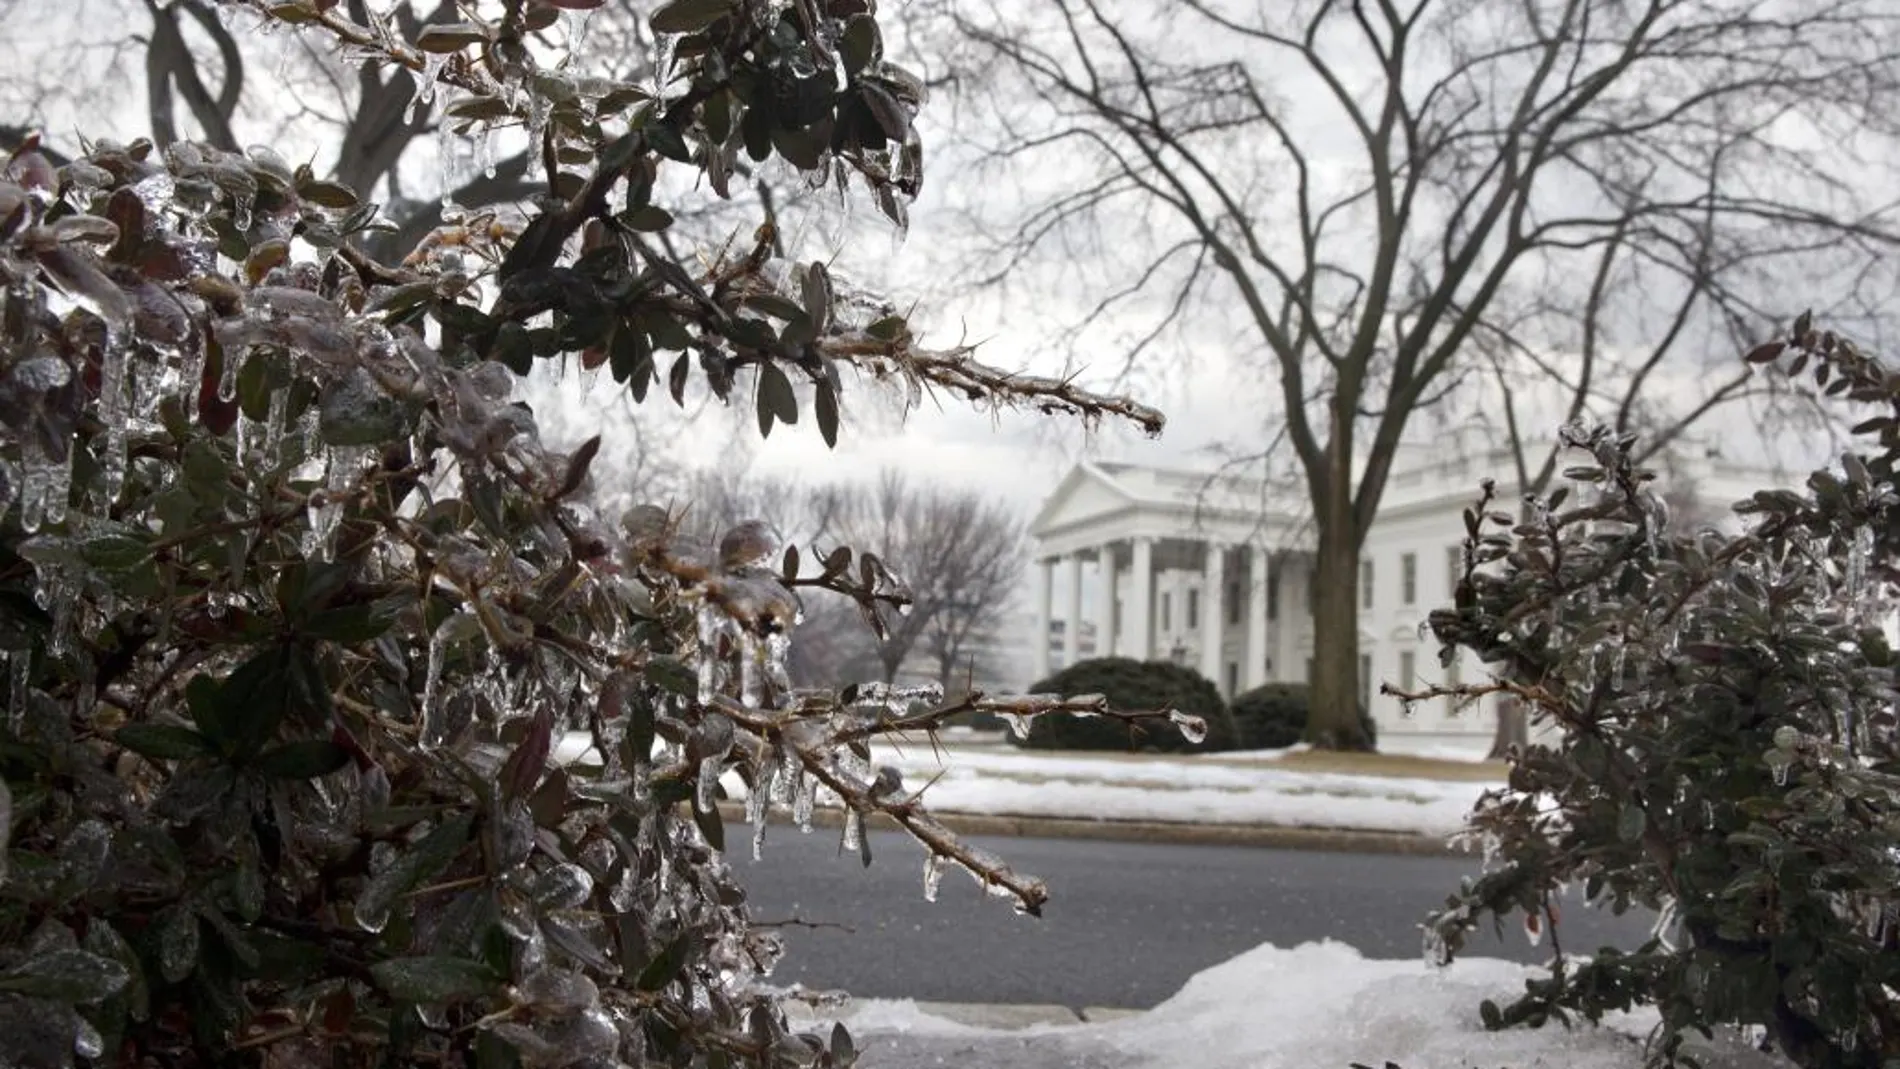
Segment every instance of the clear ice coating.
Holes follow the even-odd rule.
[[[929,902],[937,901],[942,880],[943,864],[941,856],[933,852],[926,856],[923,877],[923,891],[925,900]]]
[[[1169,721],[1178,727],[1184,739],[1191,744],[1199,744],[1205,741],[1207,736],[1207,725],[1203,718],[1190,715],[1178,710],[1168,710]]]

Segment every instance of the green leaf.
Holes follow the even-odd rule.
[[[836,393],[829,382],[822,381],[817,384],[814,400],[814,412],[821,436],[829,448],[835,448],[838,440],[839,422],[839,408]]]
[[[482,24],[469,22],[431,24],[423,27],[415,41],[416,47],[422,51],[437,54],[452,54],[473,45],[486,43],[489,39],[488,29]]]
[[[144,567],[152,558],[151,540],[149,536],[126,533],[107,533],[87,537],[79,545],[80,556],[89,567],[101,572],[126,572]]]
[[[769,430],[765,413],[769,411],[772,417],[785,424],[796,424],[798,417],[797,401],[790,379],[776,364],[762,364],[759,370],[757,403],[761,412],[760,419],[762,432]]]
[[[435,877],[448,867],[471,839],[474,822],[472,814],[463,813],[444,821],[423,838],[414,848],[397,858],[389,867],[370,879],[359,895],[354,907],[360,924],[366,917],[373,923],[377,917],[386,918],[395,900],[415,887]]]
[[[216,747],[200,733],[186,728],[159,724],[130,724],[118,730],[113,737],[121,744],[145,757],[161,760],[184,760],[196,757],[214,756],[217,752]]]
[[[722,852],[725,850],[725,839],[722,815],[716,806],[703,810],[694,804],[693,809],[694,821],[708,842],[713,848]]]
[[[851,17],[839,42],[839,51],[848,74],[854,76],[866,69],[875,61],[881,48],[880,34],[875,17],[864,12]]]
[[[123,962],[77,949],[58,950],[24,962],[0,974],[0,991],[9,993],[70,1003],[87,1003],[102,1000],[125,988],[132,977]]]
[[[312,779],[333,773],[345,767],[350,761],[349,751],[339,744],[325,740],[305,740],[288,743],[262,753],[252,762],[252,767],[262,774],[273,778],[295,780]]]
[[[664,230],[671,226],[674,221],[673,215],[665,209],[656,205],[648,204],[619,213],[618,219],[631,229],[642,232],[656,232]]]
[[[348,210],[357,206],[359,199],[355,191],[340,183],[315,179],[299,184],[298,195],[305,200],[323,207],[338,210]]]
[[[683,968],[691,948],[688,934],[682,933],[667,944],[656,957],[651,960],[638,976],[635,987],[643,991],[658,991],[674,980]]]
[[[1620,808],[1617,824],[1617,835],[1619,840],[1625,843],[1634,843],[1643,837],[1647,823],[1646,816],[1641,806],[1633,802],[1627,802]]]
[[[431,1005],[483,997],[498,990],[502,982],[500,977],[484,963],[462,958],[432,956],[390,959],[371,966],[370,972],[377,985],[397,1000],[419,1004]]]
[[[733,10],[738,0],[675,0],[655,11],[650,20],[651,27],[656,33],[677,34],[692,33],[706,28]]]
[[[400,618],[402,611],[414,601],[407,595],[396,595],[364,603],[343,606],[318,613],[301,625],[299,631],[310,637],[350,645],[357,645],[371,641],[386,633]]]

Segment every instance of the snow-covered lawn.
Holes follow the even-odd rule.
[[[1273,769],[1264,760],[1256,762],[1157,756],[1138,759],[1029,752],[1004,747],[948,746],[934,751],[926,742],[898,747],[874,746],[873,764],[896,766],[909,790],[925,788],[924,801],[936,812],[1018,816],[1208,824],[1269,825],[1390,831],[1431,835],[1455,834],[1487,784]],[[744,788],[731,776],[726,783],[734,798],[743,797]]]
[[[1176,995],[1148,1013],[1106,1023],[1039,1027],[1014,1032],[976,1028],[936,1018],[901,1000],[855,1003],[846,1018],[868,1069],[900,1069],[943,1064],[981,1064],[990,1069],[1049,1069],[1056,1066],[1107,1069],[1345,1069],[1355,1063],[1382,1069],[1388,1061],[1408,1069],[1641,1069],[1645,1042],[1657,1019],[1653,1010],[1615,1016],[1598,1028],[1484,1031],[1476,1007],[1485,998],[1508,1002],[1538,970],[1493,959],[1462,960],[1440,971],[1417,961],[1368,960],[1347,945],[1329,941],[1285,949],[1265,945],[1195,976]],[[1720,1033],[1704,1064],[1713,1069],[1786,1069],[1786,1062],[1763,1056]]]

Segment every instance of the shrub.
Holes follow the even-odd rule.
[[[1011,742],[1032,749],[1090,750],[1140,750],[1158,752],[1206,752],[1233,748],[1235,737],[1232,721],[1215,685],[1193,669],[1163,661],[1143,662],[1121,657],[1084,659],[1031,686],[1031,693],[1059,695],[1102,695],[1116,709],[1160,712],[1174,710],[1203,719],[1207,726],[1205,738],[1198,742],[1163,725],[1132,725],[1111,716],[1044,716],[1011,733]]]
[[[755,398],[762,433],[805,412],[834,440],[841,377],[858,368],[968,397],[1159,422],[1153,411],[923,349],[900,316],[866,320],[837,299],[821,263],[771,271],[772,226],[730,254],[652,241],[671,219],[655,190],[724,186],[739,152],[778,153],[813,177],[862,180],[894,217],[916,184],[915,79],[878,59],[878,31],[860,3],[666,3],[652,15],[657,31],[688,32],[664,101],[645,83],[577,82],[522,43],[555,9],[511,2],[499,21],[430,26],[412,43],[387,19],[359,27],[338,4],[294,0],[258,11],[443,83],[459,122],[524,124],[545,148],[547,192],[520,227],[449,227],[408,264],[380,264],[351,243],[377,224],[376,207],[263,149],[243,156],[192,143],[99,145],[58,169],[29,142],[0,174],[0,633],[7,701],[0,744],[0,1065],[42,1067],[105,1059],[129,1065],[840,1065],[853,1060],[848,1036],[791,1035],[764,976],[781,953],[775,934],[751,926],[714,801],[722,772],[747,779],[756,852],[767,805],[806,809],[820,783],[849,806],[844,842],[869,862],[858,814],[885,812],[925,846],[929,873],[954,865],[1034,913],[1046,889],[947,833],[891,775],[868,769],[866,740],[949,716],[877,687],[795,693],[783,669],[799,592],[850,596],[874,619],[907,597],[875,558],[838,548],[814,563],[742,523],[711,547],[676,539],[668,512],[638,505],[611,523],[581,498],[599,442],[552,449],[511,388],[540,359],[604,366],[640,400],[656,382]],[[549,753],[570,732],[591,735],[600,764],[552,768]],[[1016,715],[1102,704],[1013,700]]]
[[[1266,684],[1243,693],[1233,700],[1230,710],[1237,734],[1237,748],[1248,750],[1285,748],[1300,742],[1305,733],[1310,699],[1310,686],[1300,683],[1275,682]],[[1376,723],[1362,710],[1361,723],[1368,742],[1376,747]]]
[[[1447,961],[1484,916],[1520,912],[1532,934],[1555,928],[1558,887],[1578,883],[1591,903],[1661,910],[1655,936],[1630,953],[1558,951],[1551,971],[1510,1005],[1481,1007],[1489,1026],[1588,1018],[1647,1002],[1662,1012],[1659,1053],[1673,1057],[1686,1033],[1737,1024],[1758,1029],[1796,1064],[1810,1069],[1891,1065],[1900,1052],[1900,959],[1893,922],[1900,917],[1900,772],[1894,709],[1895,656],[1886,639],[1900,537],[1900,381],[1849,345],[1799,325],[1792,340],[1758,349],[1757,362],[1786,358],[1878,412],[1858,429],[1879,444],[1809,478],[1806,493],[1765,489],[1737,507],[1752,520],[1747,534],[1672,537],[1660,498],[1631,460],[1632,437],[1570,427],[1565,442],[1583,455],[1566,488],[1534,502],[1527,522],[1477,509],[1466,516],[1473,558],[1451,608],[1432,614],[1432,627],[1448,648],[1468,647],[1494,666],[1497,682],[1460,690],[1511,694],[1558,734],[1553,742],[1523,748],[1505,789],[1486,795],[1471,820],[1499,862],[1463,886],[1427,924],[1427,953]]]

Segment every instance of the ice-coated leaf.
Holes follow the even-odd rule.
[[[252,763],[255,770],[263,775],[279,779],[306,780],[328,775],[344,768],[350,762],[350,754],[342,745],[326,740],[299,740],[262,752]]]
[[[672,34],[690,33],[706,28],[735,8],[737,0],[673,0],[652,13],[650,24],[654,32]]]
[[[414,847],[369,881],[364,887],[355,904],[355,922],[366,931],[381,931],[386,924],[391,907],[398,897],[443,871],[470,840],[474,824],[473,814],[463,813],[446,820],[435,828]]]
[[[196,912],[188,906],[181,904],[168,909],[160,922],[159,935],[159,962],[161,975],[169,982],[176,983],[191,975],[197,968],[200,945],[200,923]]]
[[[185,728],[159,724],[140,723],[127,725],[116,732],[113,738],[121,744],[146,757],[162,760],[181,760],[212,755],[217,752],[211,742],[198,732]]]
[[[396,999],[421,1004],[440,1004],[482,997],[497,991],[502,980],[489,966],[481,962],[457,957],[429,956],[391,959],[371,966],[370,972],[377,985]]]
[[[117,993],[130,982],[130,974],[122,961],[77,949],[64,949],[33,958],[0,974],[0,992],[72,1003],[95,1002]]]

